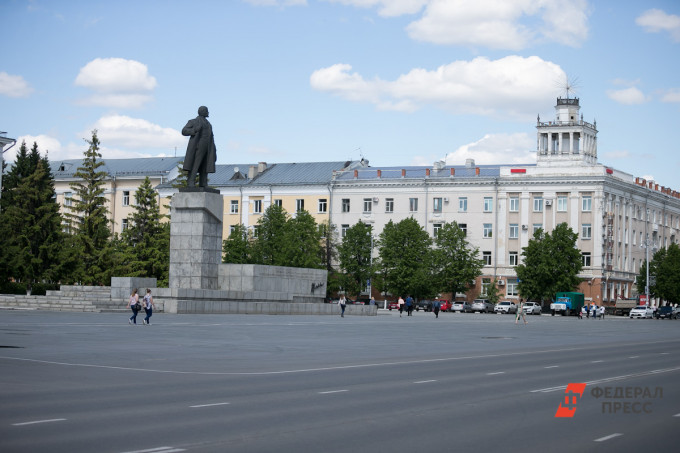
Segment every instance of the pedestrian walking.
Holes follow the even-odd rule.
[[[128,304],[134,314],[129,318],[129,324],[137,324],[136,322],[137,314],[141,307],[139,303],[139,297],[137,293],[137,288],[134,288],[130,296]]]
[[[523,318],[524,324],[527,324],[526,315],[525,316],[524,305],[524,301],[520,299],[520,303],[517,310],[515,324],[517,324],[521,316],[522,320]]]
[[[398,300],[398,304],[399,308],[400,317],[402,317],[402,315],[404,308],[405,302],[401,295]]]
[[[410,294],[409,296],[407,296],[405,303],[406,304],[407,316],[412,316],[413,305],[414,303],[413,299]]]
[[[344,317],[344,316],[346,305],[346,300],[344,295],[342,295],[339,300],[338,303],[341,309],[341,317],[345,318]]]
[[[603,304],[599,309],[600,319],[604,319],[605,313],[605,308]]]
[[[598,306],[593,303],[591,306],[591,311],[593,319],[596,319],[598,314]]]
[[[146,315],[143,321],[143,325],[150,325],[150,318],[152,315],[154,305],[153,298],[151,293],[151,289],[147,288],[146,290],[146,294],[143,298],[143,307],[145,311]]]
[[[436,317],[438,320],[438,316],[441,308],[441,304],[439,300],[435,300],[433,303],[433,310]]]

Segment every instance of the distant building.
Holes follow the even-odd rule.
[[[612,303],[617,296],[630,297],[635,293],[635,281],[646,254],[646,247],[661,248],[678,241],[680,226],[680,196],[677,192],[600,164],[597,160],[597,131],[595,123],[585,122],[579,115],[579,99],[558,99],[556,106],[556,120],[547,122],[537,121],[537,163],[522,165],[476,165],[472,159],[459,166],[451,166],[438,162],[432,167],[379,167],[336,172],[331,185],[332,197],[331,218],[342,233],[359,220],[372,224],[376,237],[388,222],[413,217],[434,237],[445,222],[457,222],[466,232],[472,246],[478,247],[485,264],[482,275],[468,294],[458,297],[470,299],[486,293],[486,289],[496,277],[503,298],[513,299],[519,298],[517,277],[513,268],[521,262],[522,250],[539,227],[550,233],[558,223],[566,222],[579,236],[578,243],[584,266],[580,276],[584,279],[580,289],[590,301]]]
[[[15,145],[16,141],[15,139],[9,138],[6,137],[6,132],[0,132],[0,189],[2,186],[2,176],[3,172],[2,170],[4,163],[4,153],[8,150]],[[1,197],[1,192],[0,195]]]

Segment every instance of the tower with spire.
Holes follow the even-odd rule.
[[[579,98],[570,98],[567,94],[566,98],[558,97],[555,107],[556,117],[554,121],[542,122],[539,115],[537,119],[537,162],[539,166],[569,166],[592,165],[597,164],[597,135],[596,122],[590,123],[583,120],[583,116],[580,112]]]

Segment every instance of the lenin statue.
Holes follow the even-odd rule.
[[[208,173],[215,173],[216,149],[211,125],[207,118],[209,116],[208,107],[202,106],[198,110],[198,116],[194,119],[190,120],[182,130],[182,135],[191,137],[188,144],[183,166],[183,170],[188,171],[187,182],[187,186],[191,188],[196,186],[195,181],[198,174],[199,186],[206,189],[208,180]]]

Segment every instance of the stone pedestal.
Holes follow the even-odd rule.
[[[171,210],[170,264],[169,273],[169,284],[170,288],[215,290],[219,289],[218,272],[222,251],[223,211],[223,197],[218,193],[194,191],[177,193],[173,196]]]

